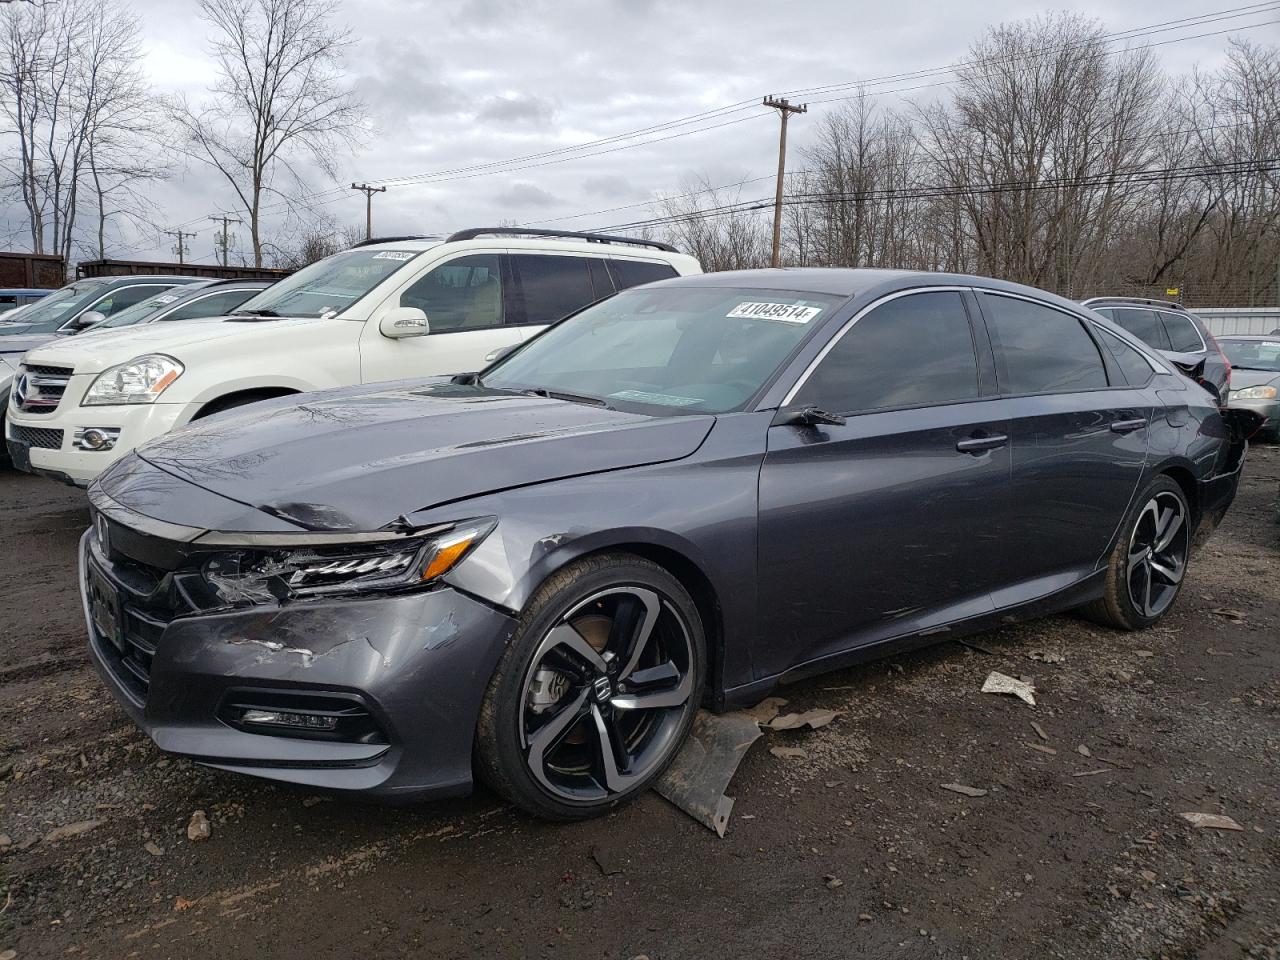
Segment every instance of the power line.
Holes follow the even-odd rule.
[[[901,201],[1095,186],[1106,186],[1183,180],[1207,177],[1236,176],[1245,173],[1280,171],[1280,157],[1226,164],[1206,164],[1197,166],[1156,168],[1127,171],[1108,171],[1098,174],[1079,177],[1046,178],[1039,180],[1015,180],[992,183],[949,184],[904,189],[884,188],[862,191],[835,191],[807,194],[794,194],[783,199],[783,206],[843,203],[882,199]],[[633,229],[700,220],[768,209],[772,198],[762,197],[704,210],[653,218],[598,228],[602,230]]]
[[[659,143],[685,136],[709,131],[764,116],[758,113],[665,136],[627,143],[604,150],[581,152],[595,146],[620,142],[758,108],[755,100],[745,100],[604,138],[514,158],[372,181],[384,185],[401,185],[448,182],[551,165]],[[1163,21],[1053,48],[1046,48],[1009,58],[989,58],[963,61],[950,65],[789,91],[787,95],[800,93],[875,86],[900,80],[942,75],[983,63],[1012,62],[1072,48],[1084,42],[1112,43],[1188,27],[1269,12],[1280,8],[1280,4],[1272,2],[1237,7],[1174,20]],[[341,196],[346,188],[330,188],[323,191],[264,207],[260,212],[274,212],[310,200],[314,204],[324,203]],[[1259,27],[1280,21],[1271,20],[1218,31],[1169,39],[1129,50],[1133,51]],[[954,80],[892,90],[871,91],[877,96],[954,83]],[[836,97],[813,102],[821,103],[850,98]],[[1120,54],[1126,50],[1108,51]]]

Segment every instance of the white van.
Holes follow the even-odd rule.
[[[477,370],[502,348],[515,345],[560,318],[629,286],[702,271],[697,261],[662,243],[592,234],[498,228],[460,231],[447,238],[413,238],[369,242],[309,265],[243,303],[230,317],[101,332],[49,344],[27,352],[14,377],[5,436],[15,467],[83,486],[132,448],[199,417],[263,399],[330,387]]]

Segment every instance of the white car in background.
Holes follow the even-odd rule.
[[[464,230],[445,239],[415,238],[369,242],[310,265],[246,301],[233,315],[214,321],[191,321],[70,338],[28,352],[17,370],[8,410],[7,447],[15,467],[83,486],[134,447],[201,417],[256,401],[317,389],[477,370],[502,349],[516,345],[556,320],[621,289],[656,280],[701,272],[698,261],[662,243],[601,235],[501,228]]]

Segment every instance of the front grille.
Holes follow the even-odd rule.
[[[73,368],[68,368],[55,366],[24,364],[25,369],[34,374],[45,376],[57,376],[70,377],[73,373]]]
[[[22,412],[34,414],[49,414],[55,411],[62,399],[73,373],[70,368],[41,365],[24,365],[19,366],[12,391],[15,403]]]
[[[35,448],[52,449],[56,450],[61,449],[64,431],[59,429],[31,428],[12,424],[12,438]]]

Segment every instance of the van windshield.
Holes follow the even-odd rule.
[[[367,248],[345,251],[306,266],[243,303],[232,315],[241,316],[316,318],[340,313],[424,251]]]

